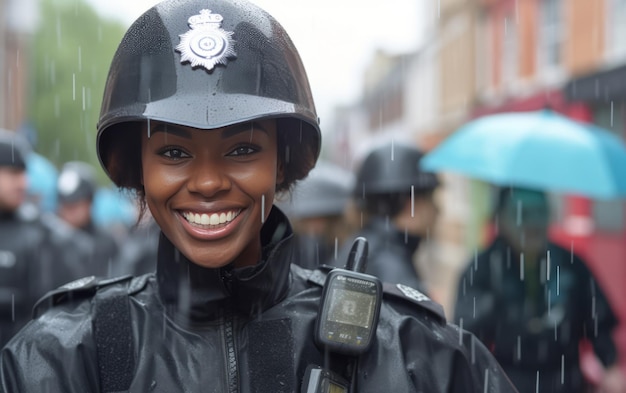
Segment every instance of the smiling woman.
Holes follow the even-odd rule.
[[[276,186],[283,181],[282,166],[277,160],[276,120],[266,120],[261,122],[244,123],[207,132],[187,127],[169,126],[163,122],[152,123],[152,133],[142,132],[142,167],[144,171],[143,184],[149,208],[165,234],[187,258],[204,267],[218,268],[231,263],[237,267],[256,264],[261,257],[261,244],[258,235],[271,210]]]
[[[166,0],[140,16],[123,38],[110,67],[98,127],[97,150],[103,168],[118,187],[133,190],[145,209],[149,209],[160,229],[155,272],[136,277],[124,277],[104,281],[88,278],[62,286],[40,301],[35,311],[37,317],[2,350],[0,357],[0,392],[266,392],[335,392],[337,384],[318,387],[316,375],[334,376],[345,388],[339,392],[514,392],[509,382],[487,350],[470,335],[447,323],[441,307],[413,288],[391,284],[377,291],[375,299],[351,290],[329,292],[347,294],[331,320],[347,327],[336,336],[362,344],[360,324],[365,325],[370,346],[358,358],[334,352],[318,340],[318,316],[328,269],[307,270],[296,265],[298,252],[288,218],[273,203],[275,193],[287,192],[314,167],[320,151],[321,135],[306,73],[299,56],[288,35],[272,16],[244,0]],[[379,325],[357,316],[363,311],[357,303],[375,304],[380,313]],[[355,283],[379,282],[358,279]]]

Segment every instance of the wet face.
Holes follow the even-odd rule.
[[[27,179],[25,170],[23,169],[5,166],[0,166],[0,211],[11,212],[15,211],[25,201],[27,189]]]
[[[251,123],[245,123],[209,131],[157,122],[151,122],[150,137],[145,129],[142,138],[142,157],[143,183],[148,207],[165,235],[189,260],[204,267],[215,268],[232,263],[236,266],[245,266],[257,263],[261,254],[260,230],[271,209],[276,185],[283,177],[277,158],[276,123],[273,119]]]
[[[549,213],[549,209],[547,197],[542,193],[529,190],[518,189],[513,191],[509,195],[503,206],[499,216],[500,220],[500,231],[510,244],[519,252],[523,252],[528,254],[532,257],[537,257],[544,251],[548,235]]]

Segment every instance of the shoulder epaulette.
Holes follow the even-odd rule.
[[[394,284],[385,282],[383,285],[383,294],[389,298],[400,299],[417,305],[435,314],[442,322],[446,322],[446,319],[443,307],[429,298],[428,296],[418,290],[403,284]]]
[[[427,295],[418,290],[403,284],[395,284],[384,282],[383,285],[383,297],[394,299],[401,299],[404,301],[409,302],[429,311],[435,315],[442,323],[446,323],[446,319],[443,307],[439,304],[430,299]],[[308,281],[320,286],[324,286],[328,273],[335,267],[331,266],[323,265],[315,269],[308,278]]]
[[[98,290],[104,287],[131,280],[133,278],[132,274],[119,277],[104,279],[93,276],[84,277],[68,283],[47,293],[39,299],[33,308],[33,318],[38,317],[50,308],[72,300],[88,298],[94,296]]]

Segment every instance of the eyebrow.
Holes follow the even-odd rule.
[[[226,139],[243,132],[251,132],[255,130],[259,130],[269,135],[268,131],[259,123],[253,121],[251,122],[241,123],[229,127],[223,130],[221,136],[222,139]],[[150,133],[155,134],[159,132],[163,132],[174,135],[189,139],[191,139],[191,131],[173,124],[158,123]]]

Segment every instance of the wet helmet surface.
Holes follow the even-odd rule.
[[[251,120],[274,118],[289,118],[301,120],[297,129],[282,130],[279,123],[279,132],[308,133],[317,158],[320,147],[320,132],[315,108],[306,73],[297,51],[288,35],[276,20],[260,8],[246,1],[230,0],[166,0],[153,7],[135,21],[124,36],[112,61],[104,93],[98,128],[97,147],[99,159],[107,172],[109,151],[124,143],[126,133],[133,129],[128,123],[155,120],[202,129],[213,129]]]
[[[431,190],[439,186],[439,180],[434,173],[423,171],[420,167],[420,161],[423,156],[422,152],[413,146],[401,144],[389,144],[374,149],[367,156],[358,170],[354,193],[357,198],[367,197],[367,195],[403,192],[409,192],[412,186],[415,192]]]

